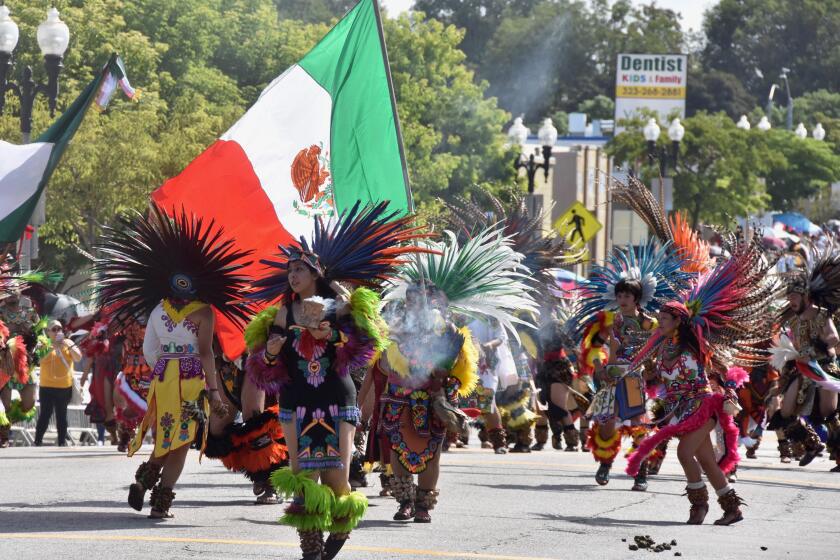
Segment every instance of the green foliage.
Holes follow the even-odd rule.
[[[509,115],[497,107],[495,99],[485,98],[486,82],[476,82],[472,73],[464,64],[465,54],[456,48],[464,33],[453,26],[446,26],[435,20],[425,20],[420,13],[384,22],[394,83],[408,158],[412,189],[421,204],[437,196],[452,196],[477,183],[491,189],[513,179],[513,171],[510,165],[514,155],[506,150],[502,128],[509,119]]]
[[[478,75],[491,83],[490,93],[498,97],[502,106],[515,114],[525,113],[527,122],[534,122],[557,111],[571,112],[577,109],[580,103],[600,95],[613,98],[617,55],[622,52],[682,53],[684,42],[677,13],[651,5],[635,6],[624,0],[613,3],[603,0],[587,2],[572,0],[542,1],[521,14],[510,12],[498,25],[481,58],[470,61],[478,65]]]
[[[744,132],[738,129],[732,119],[723,113],[711,114],[703,112],[682,121],[686,131],[680,146],[678,169],[673,173],[675,209],[684,211],[692,223],[725,223],[736,217],[749,215],[767,208],[769,198],[760,177],[775,164],[780,164],[780,158],[768,148],[759,131]],[[628,131],[615,137],[607,149],[618,161],[647,162],[646,145],[641,130],[645,119],[623,122]],[[644,166],[641,170],[642,178],[647,181],[659,175],[658,166]],[[660,137],[660,149],[671,148],[665,134]]]
[[[840,64],[840,35],[836,32],[840,24],[840,0],[722,0],[707,12],[704,25],[708,41],[702,55],[704,66],[732,74],[742,81],[750,93],[757,99],[766,99],[771,83],[779,83],[778,76],[784,66],[791,69],[790,77],[793,96],[823,88],[840,90],[840,74],[836,71]]]
[[[761,136],[772,153],[776,154],[775,165],[771,166],[766,176],[767,192],[771,196],[773,209],[786,210],[793,208],[798,199],[811,197],[819,193],[833,182],[840,179],[840,157],[833,153],[831,144],[820,142],[810,138],[800,139],[785,130],[771,130]]]

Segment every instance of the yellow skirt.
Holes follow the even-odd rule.
[[[155,446],[152,457],[159,458],[186,445],[191,445],[195,438],[198,425],[195,412],[198,406],[202,408],[205,418],[209,415],[209,404],[206,399],[201,403],[197,403],[206,384],[203,376],[181,380],[179,359],[168,360],[162,382],[157,376],[153,377],[147,398],[147,411],[128,450],[129,457],[135,454],[140,448],[149,428],[154,427]],[[203,453],[206,442],[206,428],[200,448]]]

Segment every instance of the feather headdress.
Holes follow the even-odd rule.
[[[245,260],[249,253],[235,248],[233,240],[224,237],[222,229],[213,221],[190,215],[183,209],[171,218],[156,204],[152,203],[147,217],[137,213],[121,219],[120,228],[106,228],[104,239],[98,248],[101,257],[95,262],[94,271],[98,278],[100,302],[103,308],[113,306],[114,312],[113,321],[118,325],[135,317],[146,316],[165,298],[206,302],[235,323],[243,321],[251,314],[249,308],[241,303],[242,296],[246,293],[247,279],[235,274],[239,267],[248,264]]]
[[[840,308],[840,245],[833,239],[821,246],[812,244],[807,254],[804,270],[793,274],[788,278],[787,287],[787,293],[797,292],[808,295],[814,304],[826,308],[832,313]]]
[[[616,299],[615,287],[621,280],[636,280],[641,284],[642,293],[639,305],[646,313],[655,313],[665,303],[675,298],[680,291],[688,289],[692,275],[681,271],[682,261],[676,258],[669,245],[658,246],[655,241],[651,240],[638,249],[638,253],[631,248],[615,248],[603,265],[593,267],[589,277],[576,290],[578,299],[574,314],[570,320],[569,331],[579,338],[588,325],[594,321],[598,313],[605,310],[615,310],[618,306]]]
[[[698,233],[692,229],[686,220],[677,212],[670,220],[666,217],[666,213],[651,191],[637,178],[629,176],[626,183],[614,177],[611,192],[616,199],[626,205],[642,218],[660,242],[669,245],[683,263],[683,271],[688,272],[701,273],[707,271],[710,265],[709,244],[701,239]]]
[[[297,244],[279,247],[280,253],[274,260],[261,260],[269,269],[269,274],[254,284],[257,289],[250,297],[260,301],[274,301],[288,290],[288,266],[291,261],[302,258],[323,275],[328,281],[338,280],[363,285],[375,285],[392,277],[399,265],[404,264],[407,256],[413,253],[425,253],[429,249],[410,243],[430,237],[422,227],[409,227],[414,216],[398,217],[398,212],[389,212],[387,202],[362,207],[358,201],[350,210],[343,213],[334,221],[326,223],[320,219],[316,220],[311,242],[302,236]]]
[[[0,299],[4,299],[10,295],[15,295],[37,286],[49,290],[61,282],[63,278],[60,273],[50,271],[36,270],[23,273],[15,271],[17,265],[11,258],[0,266]]]
[[[502,234],[502,230],[491,228],[476,234],[461,245],[452,231],[445,232],[444,241],[439,243],[425,242],[429,252],[418,259],[423,278],[432,284],[447,297],[448,310],[472,318],[491,318],[496,320],[519,341],[515,325],[534,326],[528,321],[517,316],[530,313],[537,315],[537,306],[527,286],[527,271],[521,265],[522,257],[512,249],[510,239]],[[416,262],[410,261],[401,271],[401,275],[387,295],[387,299],[403,299],[409,285],[420,283],[421,273]]]
[[[717,264],[715,268],[700,277],[694,286],[681,298],[665,304],[662,309],[679,317],[687,323],[697,340],[701,358],[708,365],[712,365],[716,371],[725,372],[733,365],[751,367],[766,362],[768,344],[773,334],[774,317],[768,310],[779,294],[780,288],[777,278],[768,274],[770,266],[761,248],[760,239],[740,240],[732,248],[732,254],[730,258]],[[648,357],[665,340],[661,333],[657,333],[635,357],[634,362],[639,363]]]
[[[476,202],[457,197],[453,200],[444,202],[449,210],[448,218],[451,229],[456,232],[461,240],[467,240],[475,234],[493,227],[500,227],[504,235],[510,239],[511,248],[522,256],[522,264],[532,273],[531,282],[541,303],[553,304],[554,296],[550,289],[556,282],[551,270],[576,263],[583,256],[584,250],[577,248],[573,248],[553,231],[543,232],[544,213],[534,214],[529,211],[524,197],[516,196],[511,210],[507,210],[497,198],[485,191],[482,196],[487,202],[487,206],[481,206]]]

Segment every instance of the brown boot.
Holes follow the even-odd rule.
[[[392,517],[396,521],[406,521],[414,517],[415,509],[416,488],[411,475],[394,475],[391,484],[391,491],[399,505],[398,512]]]
[[[549,429],[547,425],[541,425],[537,424],[534,431],[536,443],[531,447],[532,451],[542,451],[548,441],[549,433]]]
[[[504,428],[496,428],[488,431],[488,438],[496,454],[507,454],[507,444],[505,432]]]
[[[563,428],[563,436],[565,440],[566,444],[565,452],[576,452],[580,443],[579,434],[577,430],[574,425],[570,425]]]
[[[151,511],[149,517],[151,519],[165,519],[172,518],[175,516],[169,511],[176,494],[168,487],[163,487],[159,482],[152,490],[150,498]]]
[[[109,435],[111,445],[118,445],[117,424],[116,420],[112,419],[104,423],[104,426]]]
[[[381,489],[379,495],[379,496],[384,497],[391,496],[391,484],[393,479],[393,475],[389,475],[385,473],[381,473],[380,476]]]
[[[790,441],[802,444],[804,448],[804,453],[799,461],[799,466],[805,466],[811,463],[815,457],[825,449],[825,448],[815,431],[813,427],[797,418],[793,420],[785,429],[785,434]]]
[[[430,511],[433,510],[437,502],[438,490],[426,490],[418,488],[417,491],[416,506],[416,510],[414,518],[414,523],[430,523],[431,521]]]
[[[580,449],[583,453],[589,451],[586,443],[587,441],[587,436],[588,428],[579,427],[579,433]]]
[[[128,504],[137,511],[141,511],[143,506],[146,492],[154,487],[160,477],[161,465],[156,465],[149,462],[143,462],[138,468],[135,475],[135,482],[131,484],[129,489]]]
[[[323,535],[322,531],[317,529],[309,530],[302,530],[298,529],[301,550],[303,555],[302,560],[322,560],[322,556],[324,545]]]
[[[10,445],[10,439],[11,425],[0,426],[0,448],[8,448]]]
[[[780,455],[780,462],[786,464],[790,463],[792,459],[792,451],[791,446],[789,441],[785,438],[786,439],[779,439],[778,444],[778,448]]]
[[[687,524],[698,525],[702,524],[709,510],[709,496],[707,488],[705,487],[694,489],[690,488],[686,488],[688,498],[691,504],[690,515]]]
[[[349,539],[350,533],[339,533],[330,533],[324,544],[322,556],[322,560],[333,560]]]
[[[722,517],[714,522],[715,525],[730,525],[744,519],[741,511],[740,506],[745,504],[733,489],[717,499],[724,513]]]

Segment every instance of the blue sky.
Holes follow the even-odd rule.
[[[684,29],[690,29],[699,30],[702,24],[702,16],[705,9],[717,3],[717,0],[656,0],[657,5],[674,10],[682,14],[683,18],[682,20]],[[387,7],[388,11],[393,15],[409,9],[414,0],[380,0],[381,4]],[[649,3],[649,1],[633,0],[635,4]]]

